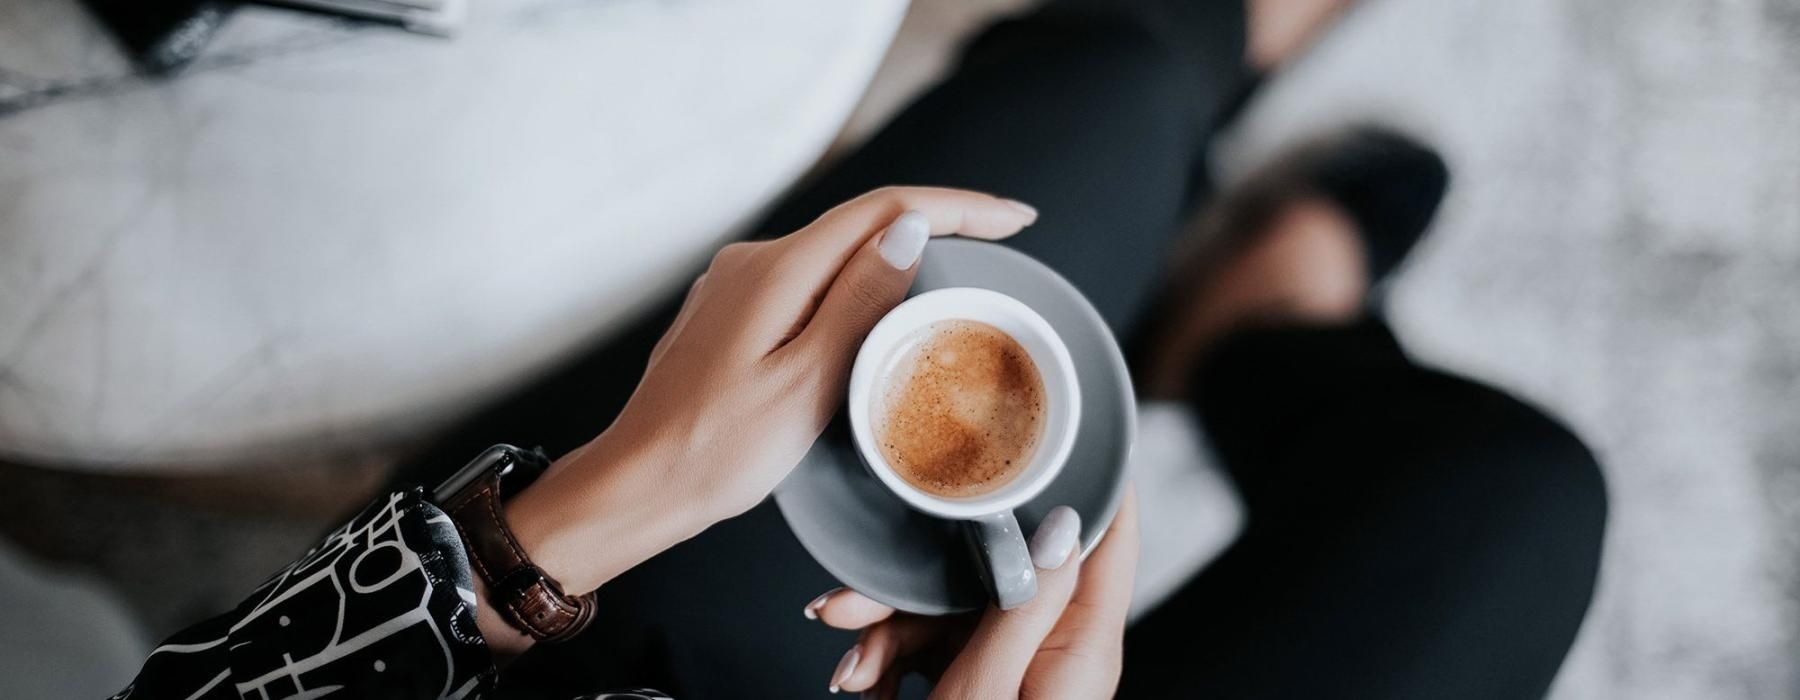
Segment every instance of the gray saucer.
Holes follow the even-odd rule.
[[[801,544],[840,582],[896,609],[923,614],[945,614],[984,607],[988,598],[957,524],[914,511],[889,492],[861,463],[841,415],[774,494],[778,506]],[[1070,505],[1081,514],[1084,554],[1095,546],[1119,507],[1135,430],[1135,400],[1121,351],[1102,318],[1072,284],[1031,257],[996,244],[963,239],[935,239],[929,243],[911,295],[946,287],[982,287],[1005,293],[1027,304],[1047,320],[1066,344],[1074,360],[1084,402],[1077,438],[1067,466],[1046,491],[1016,512],[1023,532],[1033,533],[1042,517],[1056,505]]]

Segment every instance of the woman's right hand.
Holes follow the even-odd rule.
[[[974,191],[923,187],[889,187],[870,192],[831,209],[806,227],[779,239],[726,245],[692,286],[671,327],[653,349],[640,384],[612,424],[594,440],[568,454],[506,506],[513,533],[536,562],[571,591],[589,591],[662,550],[759,503],[795,467],[841,407],[856,352],[872,327],[907,295],[929,237],[954,233],[993,241],[1011,236],[1035,219],[1035,211],[1025,205]]]
[[[1137,562],[1139,532],[1133,490],[1128,486],[1126,496],[1101,545],[1083,562],[1079,562],[1079,515],[1065,506],[1052,511],[1029,543],[1039,582],[1037,597],[1022,607],[1004,611],[990,605],[984,613],[934,618],[902,613],[846,588],[826,593],[807,607],[807,613],[836,628],[863,631],[858,642],[845,656],[830,682],[832,691],[871,692],[876,698],[895,698],[903,674],[916,671],[936,681],[931,698],[1109,698],[1116,688],[1122,664],[1122,643]]]
[[[831,209],[802,229],[777,239],[725,246],[693,286],[673,323],[651,353],[641,382],[617,418],[595,439],[559,459],[542,477],[507,503],[505,516],[518,542],[537,565],[571,592],[588,592],[653,555],[757,504],[796,466],[840,408],[856,353],[868,331],[907,295],[929,237],[953,233],[989,240],[1006,239],[1034,221],[1037,213],[1027,205],[978,192],[932,187],[889,187],[870,192]],[[483,630],[502,656],[522,650],[530,638],[508,630],[488,604]]]

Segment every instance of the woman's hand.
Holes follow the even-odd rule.
[[[805,611],[833,627],[863,630],[858,642],[845,656],[829,683],[832,691],[873,691],[874,698],[893,699],[906,672],[918,672],[936,681],[931,698],[1111,698],[1118,682],[1122,661],[1122,643],[1137,562],[1138,530],[1134,492],[1128,488],[1123,504],[1100,545],[1084,563],[1078,563],[1079,516],[1065,506],[1051,511],[1028,545],[1038,570],[1039,591],[1031,603],[1005,612],[992,606],[978,616],[927,617],[901,613],[846,588],[832,591],[815,600]]]
[[[674,323],[654,349],[644,377],[615,423],[597,438],[558,461],[538,482],[507,503],[507,521],[530,557],[572,592],[588,591],[656,553],[760,502],[797,464],[840,406],[855,352],[872,325],[905,297],[928,236],[953,233],[990,240],[1008,237],[1036,219],[1030,206],[980,193],[942,188],[894,187],[874,191],[834,208],[803,229],[777,240],[727,245],[693,284]]]

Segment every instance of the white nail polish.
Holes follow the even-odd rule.
[[[840,692],[841,685],[849,680],[860,660],[860,643],[850,649],[844,656],[837,667],[828,689],[833,694]]]
[[[1038,215],[1036,208],[1023,202],[1016,200],[1003,198],[1001,201],[1031,218],[1035,220]]]
[[[918,260],[929,237],[930,229],[929,219],[921,212],[910,210],[901,215],[887,228],[878,244],[878,251],[884,260],[897,269],[905,270],[911,268]]]
[[[809,620],[815,620],[819,619],[819,611],[831,596],[843,588],[839,587],[827,591],[817,597],[807,604],[803,610],[804,617]]]
[[[1028,546],[1034,566],[1040,569],[1051,570],[1059,568],[1070,559],[1078,543],[1080,531],[1080,517],[1075,510],[1067,506],[1058,506],[1048,513],[1034,534]]]

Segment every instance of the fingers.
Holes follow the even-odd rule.
[[[837,206],[791,236],[790,243],[812,254],[847,253],[905,211],[918,211],[927,218],[930,235],[960,234],[968,237],[995,240],[1011,236],[1037,219],[1037,211],[1024,203],[970,190],[930,187],[897,187],[877,189]]]
[[[932,679],[940,675],[948,656],[968,633],[968,619],[897,614],[894,609],[847,588],[837,588],[823,594],[805,606],[805,614],[810,619],[818,619],[835,628],[863,630],[857,642],[845,655],[834,672],[829,686],[839,691],[862,692],[864,697],[891,698],[896,696],[901,678],[909,671],[922,672]]]
[[[774,241],[726,246],[714,259],[714,269],[742,269],[751,281],[746,290],[757,294],[750,302],[754,334],[767,340],[769,353],[783,348],[810,326],[846,275],[857,262],[883,241],[897,222],[904,221],[908,235],[888,245],[888,267],[905,274],[869,275],[880,269],[871,267],[852,277],[866,289],[864,300],[885,300],[896,286],[902,296],[926,237],[955,233],[992,240],[1012,235],[1036,219],[1036,212],[1027,205],[977,192],[942,188],[892,187],[879,189],[838,206],[797,232]],[[865,319],[870,304],[839,304],[839,310],[851,309],[853,319]]]
[[[841,661],[829,687],[835,691],[861,692],[875,688],[886,679],[897,679],[904,675],[896,661],[916,655],[937,638],[934,627],[939,621],[915,616],[902,616],[888,619],[864,630],[857,642]]]
[[[895,610],[848,588],[841,587],[827,592],[808,604],[804,611],[807,619],[818,619],[832,627],[848,630],[862,629],[894,616]]]
[[[1078,560],[1080,524],[1078,514],[1071,508],[1062,506],[1050,511],[1029,544],[1033,561],[1038,568],[1038,592],[1030,602],[1018,608],[1004,611],[990,607],[962,652],[946,671],[937,688],[951,697],[995,697],[1016,695],[1026,671],[1041,645],[1060,619],[1076,587],[1080,566],[1071,564]]]
[[[1122,662],[1122,642],[1130,606],[1137,562],[1139,529],[1134,488],[1129,483],[1120,508],[1099,545],[1080,567],[1080,581],[1067,608],[1040,648],[1040,653],[1027,673],[1031,678],[1053,678],[1070,697],[1099,697],[1109,695],[1117,685]],[[1087,670],[1081,673],[1054,673],[1035,664],[1066,664],[1070,658],[1080,659]]]
[[[895,617],[895,610],[848,588],[840,587],[821,595],[806,606],[805,613],[809,619],[819,619],[829,626],[849,630],[862,629],[863,633],[835,671],[829,687],[832,692],[877,690],[893,667],[897,656],[915,650],[902,642],[912,641],[916,645],[923,635],[906,633],[908,624],[916,621]]]
[[[847,691],[854,692],[876,689],[903,650],[899,634],[903,620],[894,616],[895,610],[846,587],[838,587],[817,597],[804,608],[807,619],[817,619],[832,627],[849,630],[864,630],[857,643],[847,652],[834,671],[829,687],[831,692]]]
[[[1140,536],[1134,485],[1128,484],[1123,501],[1100,545],[1081,566],[1081,581],[1071,603],[1071,612],[1080,612],[1079,617],[1065,616],[1072,628],[1084,626],[1115,637],[1123,633],[1129,611],[1137,566]],[[1089,617],[1091,625],[1080,625],[1080,617]]]
[[[898,674],[887,674],[882,677],[873,688],[864,691],[863,696],[865,700],[897,700],[902,676]]]
[[[807,322],[807,331],[821,319],[836,322],[824,332],[865,329],[903,296],[927,238],[951,233],[991,240],[1009,237],[1036,220],[1037,211],[1022,203],[968,190],[924,187],[885,187],[863,195],[830,210],[808,226],[777,242],[783,259],[781,284],[791,286],[792,298],[817,300],[824,293],[820,308]]]
[[[902,301],[910,287],[929,234],[929,222],[921,212],[909,210],[896,217],[882,234],[864,243],[833,280],[817,310],[794,343],[785,349],[805,353],[822,377],[838,378],[847,373],[856,346],[881,317]]]
[[[973,191],[942,188],[912,187],[889,187],[875,190],[834,208],[804,228],[773,243],[773,253],[781,259],[777,278],[782,288],[776,299],[790,308],[793,323],[806,324],[813,307],[835,283],[855,255],[907,212],[918,212],[927,237],[955,233],[991,241],[1012,235],[1036,220],[1036,211],[1024,204]]]

